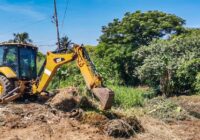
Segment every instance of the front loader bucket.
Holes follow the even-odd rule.
[[[114,92],[111,90],[107,88],[96,88],[92,89],[92,91],[94,94],[100,101],[102,109],[105,110],[111,109],[114,98]]]

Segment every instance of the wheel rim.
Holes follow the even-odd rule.
[[[0,82],[0,97],[3,93],[3,89],[4,91],[3,86]]]

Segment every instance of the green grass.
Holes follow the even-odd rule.
[[[115,93],[115,97],[114,106],[119,107],[121,107],[127,109],[136,106],[143,106],[146,100],[154,97],[155,95],[152,89],[139,87],[135,88],[133,87],[117,86],[109,86]]]

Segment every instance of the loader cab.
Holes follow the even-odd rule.
[[[35,47],[29,44],[8,43],[7,43],[1,44],[0,45],[0,68],[3,67],[7,67],[11,69],[17,76],[16,78],[20,80],[27,80],[36,79],[37,74],[36,65],[37,47]]]

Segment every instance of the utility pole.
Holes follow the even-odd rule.
[[[57,39],[58,49],[62,48],[61,47],[60,44],[60,40],[59,27],[58,19],[57,12],[56,0],[54,0],[54,18],[56,26],[57,35]]]

